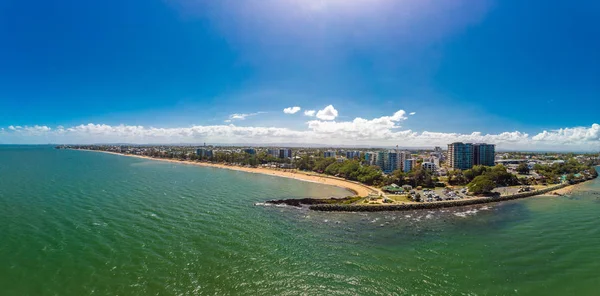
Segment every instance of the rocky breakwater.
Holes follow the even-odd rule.
[[[268,204],[281,205],[285,205],[297,207],[309,206],[320,205],[331,205],[335,204],[342,205],[348,205],[353,203],[363,198],[355,195],[350,197],[339,198],[331,197],[333,198],[318,199],[314,198],[292,199],[288,199],[272,200],[265,202]]]

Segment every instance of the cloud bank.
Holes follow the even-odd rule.
[[[409,129],[403,130],[400,124],[408,119],[407,114],[404,110],[399,110],[391,115],[370,119],[356,118],[351,121],[334,121],[338,114],[334,107],[330,105],[323,109],[317,119],[308,121],[305,130],[295,130],[283,127],[238,126],[233,124],[223,125],[196,126],[173,128],[161,128],[129,125],[85,124],[68,127],[58,126],[54,128],[46,126],[9,126],[0,133],[0,143],[54,143],[77,144],[104,143],[132,143],[136,144],[155,143],[246,143],[260,144],[279,143],[349,145],[424,147],[443,146],[454,141],[471,142],[484,142],[497,144],[500,149],[561,150],[595,151],[600,150],[600,125],[595,123],[588,127],[574,127],[555,130],[545,130],[532,136],[526,133],[515,131],[496,134],[485,134],[478,132],[466,133],[416,132]]]

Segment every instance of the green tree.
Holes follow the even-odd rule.
[[[344,161],[338,172],[341,176],[347,179],[354,180],[356,180],[358,175],[358,171],[360,167],[360,165],[359,161],[353,160],[346,160],[348,161]]]
[[[361,166],[358,171],[357,177],[357,181],[361,182],[368,185],[373,185],[381,182],[383,178],[382,172],[381,171],[378,167],[374,166]]]
[[[518,173],[524,175],[528,175],[530,172],[529,166],[525,163],[521,163],[516,169]]]
[[[465,185],[470,182],[468,182],[462,171],[458,170],[452,170],[448,172],[448,183],[451,185]]]
[[[481,175],[474,178],[472,182],[467,185],[468,188],[470,193],[477,194],[487,194],[491,192],[497,186],[494,182],[489,176],[485,175]]]
[[[490,169],[486,166],[478,165],[470,169],[463,171],[463,174],[465,178],[467,183],[472,181],[475,177],[482,175]]]
[[[407,176],[402,170],[396,170],[391,174],[391,178],[389,178],[393,181],[389,184],[394,183],[398,185],[401,186],[406,184],[406,180],[405,180]]]
[[[295,163],[296,167],[297,168],[301,170],[312,170],[314,166],[314,162],[308,154],[304,154],[306,155],[302,155]]]
[[[315,161],[315,164],[313,168],[314,171],[321,173],[325,172],[325,169],[330,165],[337,161],[333,158],[320,158]]]
[[[325,170],[324,169],[325,174],[332,175],[338,175],[343,165],[343,163],[338,162],[334,162],[327,166]]]

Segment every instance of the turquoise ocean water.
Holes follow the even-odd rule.
[[[132,158],[92,152],[57,150],[47,146],[0,146],[0,295],[600,295],[600,181],[588,182],[570,197],[539,197],[491,205],[433,211],[381,213],[320,213],[290,208],[255,205],[266,200],[279,198],[344,196],[348,194],[344,189],[276,177]]]

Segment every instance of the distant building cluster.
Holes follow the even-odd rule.
[[[450,168],[463,170],[470,169],[475,165],[494,166],[495,164],[495,145],[492,144],[480,143],[475,144],[469,143],[456,142],[448,145],[448,165]]]
[[[328,151],[323,152],[323,157],[328,158],[333,158],[344,157],[347,159],[360,159],[362,154],[361,151],[346,151],[342,150],[336,151],[332,150],[328,150]]]
[[[390,173],[396,170],[401,170],[407,172],[411,170],[415,167],[416,160],[412,159],[410,152],[406,151],[388,150],[390,151],[385,151],[367,152],[365,155],[365,159],[368,164],[380,167],[384,173]]]

